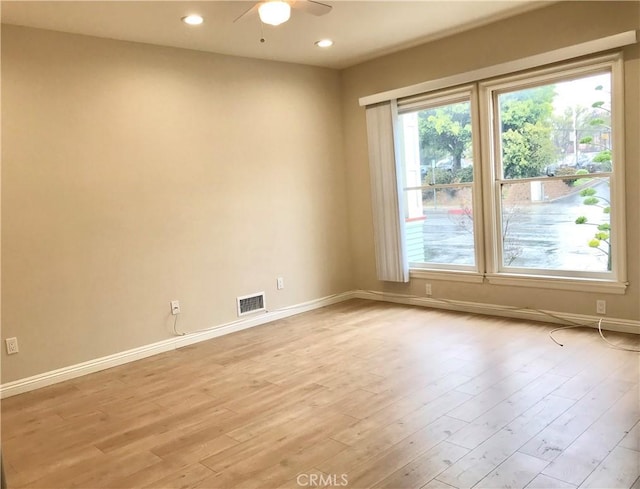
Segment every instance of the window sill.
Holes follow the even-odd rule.
[[[585,279],[565,277],[556,277],[529,275],[497,274],[487,274],[486,279],[489,284],[497,285],[516,286],[561,290],[602,293],[624,295],[627,287],[627,283],[608,280],[592,279]]]
[[[624,295],[628,284],[624,282],[619,282],[608,280],[565,277],[558,277],[516,274],[490,274],[484,275],[474,271],[450,270],[430,270],[412,268],[410,272],[410,278],[472,283],[480,284],[485,282],[494,285],[512,286],[558,290]]]
[[[417,269],[410,269],[410,277],[413,278],[448,281],[472,283],[484,283],[484,278],[482,274],[474,271],[452,270],[435,270]]]

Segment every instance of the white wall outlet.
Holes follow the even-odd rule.
[[[605,315],[606,313],[606,301],[604,300],[597,300],[596,303],[596,310],[597,314]]]
[[[283,277],[277,277],[277,289],[280,290],[284,289],[284,281]]]
[[[431,295],[432,297],[432,287],[431,283],[426,283],[425,286],[425,295],[430,297]]]
[[[180,309],[180,305],[178,300],[174,300],[170,302],[171,310],[171,314],[174,315],[180,314],[181,310]]]
[[[16,337],[11,337],[13,338],[8,338],[4,341],[6,341],[6,346],[7,352],[9,355],[18,353],[19,351],[18,345],[18,341]]]

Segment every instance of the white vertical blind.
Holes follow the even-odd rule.
[[[409,282],[409,269],[404,246],[404,228],[402,224],[403,216],[399,200],[399,183],[401,179],[397,178],[397,170],[394,132],[395,118],[397,109],[395,101],[387,102],[367,107],[366,112],[373,215],[377,278],[382,281],[401,282]]]

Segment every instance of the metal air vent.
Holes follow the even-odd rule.
[[[248,314],[266,310],[265,301],[265,296],[264,292],[260,292],[255,294],[239,297],[237,297],[237,306],[238,316],[242,316]]]

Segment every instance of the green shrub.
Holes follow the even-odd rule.
[[[564,167],[556,169],[555,176],[572,176],[577,174],[577,170],[572,167]],[[574,183],[579,179],[575,178],[561,180],[569,187],[573,187]]]
[[[473,166],[468,166],[456,171],[454,178],[456,182],[464,183],[473,182]]]

